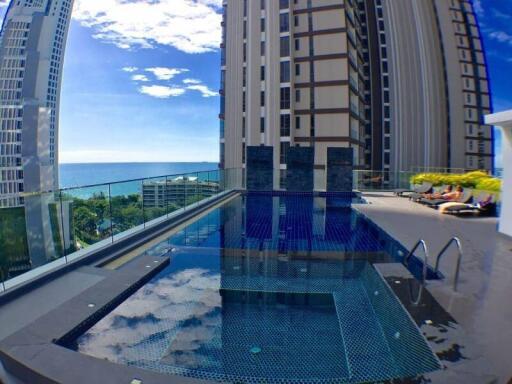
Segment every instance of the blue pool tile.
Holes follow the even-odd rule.
[[[314,198],[311,194],[279,195],[257,194],[238,198],[193,223],[148,251],[152,255],[171,254],[171,262],[169,266],[76,341],[78,351],[97,357],[166,374],[209,380],[253,384],[322,384],[376,382],[411,376],[439,369],[440,365],[421,334],[390,289],[371,265],[372,260],[389,260],[385,236],[350,208],[350,199],[337,196]]]

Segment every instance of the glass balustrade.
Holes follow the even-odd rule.
[[[95,250],[113,243],[169,218],[173,215],[231,189],[237,184],[237,174],[241,175],[241,170],[226,169],[165,176],[58,190],[54,192],[24,194],[24,207],[8,208],[0,208],[0,292],[13,287],[45,272],[84,256]]]
[[[198,205],[226,191],[245,190],[246,169],[223,169],[142,179],[83,187],[63,189],[53,192],[34,194],[24,194],[24,207],[0,208],[0,291],[11,288],[40,274],[72,261],[170,218]],[[404,172],[362,170],[348,171],[348,175],[337,172],[335,174],[352,182],[352,190],[365,192],[378,191],[393,191],[397,189],[410,189],[412,176],[425,172],[437,172],[460,174],[465,170],[433,168],[423,168]],[[307,183],[308,172],[298,178],[289,170],[275,169],[273,178],[269,179],[268,172],[262,172],[262,185],[269,183],[265,190],[298,191],[301,185],[314,185],[314,190],[319,192],[326,191],[328,172],[311,173],[311,181]],[[348,190],[345,182],[341,188]]]

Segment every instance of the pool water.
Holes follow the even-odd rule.
[[[385,251],[386,246],[365,219],[350,208],[351,199],[304,196],[249,196],[234,199],[151,249],[149,253],[162,254],[163,250],[172,248],[170,265],[76,341],[75,349],[88,355],[159,372],[209,380],[254,383],[361,383],[413,376],[439,369],[439,362],[418,329],[388,286],[372,266],[373,262],[394,261]]]

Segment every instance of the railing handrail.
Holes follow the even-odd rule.
[[[1,197],[15,197],[13,196],[27,197],[36,196],[46,194],[63,192],[82,189],[98,187],[127,183],[140,181],[142,182],[147,180],[174,177],[193,175],[223,171],[238,170],[241,168],[223,168],[225,169],[218,168],[218,169],[199,171],[185,172],[165,175],[148,177],[132,179],[116,181],[86,185],[60,188],[53,190],[48,190],[33,192],[24,192],[8,194],[5,194]]]
[[[417,299],[413,301],[414,306],[420,304],[423,288],[426,284],[427,273],[428,269],[428,258],[429,260],[428,252],[428,248],[426,242],[421,238],[415,245],[405,258],[403,262],[406,267],[408,267],[409,260],[413,255],[420,245],[423,247],[424,253],[424,257],[422,273],[421,289],[420,290]]]
[[[456,267],[454,275],[453,288],[454,291],[457,291],[457,288],[460,270],[461,262],[463,254],[461,242],[458,237],[452,237],[448,242],[442,249],[438,254],[434,270],[436,274],[439,272],[439,267],[440,261],[442,257],[452,244],[455,243],[457,247],[458,251],[458,255],[457,260]]]

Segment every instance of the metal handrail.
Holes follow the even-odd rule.
[[[408,268],[409,260],[420,245],[423,247],[424,253],[424,257],[422,275],[421,287],[417,299],[412,303],[417,306],[421,300],[423,288],[426,284],[427,275],[428,267],[428,248],[425,241],[422,239],[420,239],[404,259],[403,263]]]
[[[434,270],[437,275],[439,270],[439,266],[441,258],[449,248],[451,244],[455,243],[457,245],[458,253],[456,268],[454,277],[453,288],[454,291],[457,291],[457,288],[459,276],[461,261],[463,254],[460,238],[456,237],[452,237],[448,242],[438,254]]]

